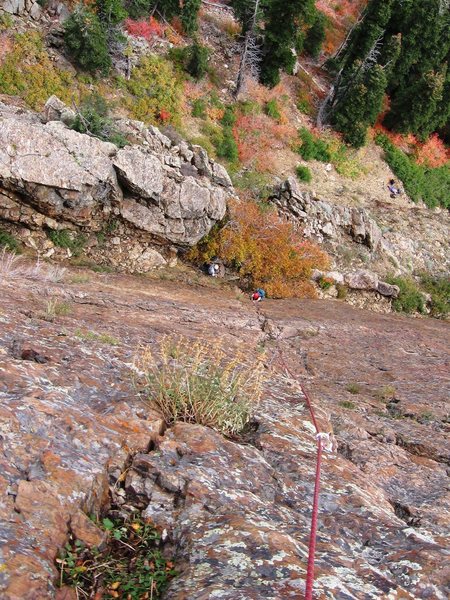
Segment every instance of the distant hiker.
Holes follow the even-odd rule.
[[[213,277],[217,277],[219,274],[219,272],[220,268],[218,263],[210,263],[208,266],[208,274]]]
[[[253,302],[260,302],[265,298],[266,294],[264,290],[260,288],[259,288],[252,294],[251,298]]]
[[[390,196],[391,198],[395,198],[396,196],[401,194],[401,190],[395,185],[395,181],[396,180],[392,179],[389,181],[388,188],[390,192]]]

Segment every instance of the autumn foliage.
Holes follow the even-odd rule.
[[[135,21],[131,19],[126,19],[124,23],[127,32],[134,37],[141,37],[151,42],[155,37],[162,37],[164,34],[164,26],[160,23],[152,16],[147,20]]]
[[[395,146],[413,158],[417,164],[430,168],[436,168],[446,165],[450,160],[450,150],[445,144],[441,138],[436,134],[431,135],[426,141],[422,142],[412,134],[403,134],[390,131],[378,123],[375,127],[375,132],[385,134]]]
[[[274,167],[274,163],[268,157],[270,153],[277,150],[281,150],[293,142],[296,136],[296,130],[291,124],[278,122],[264,114],[244,115],[240,114],[237,119],[233,131],[238,147],[239,159],[244,165],[250,166],[260,172],[270,172]]]
[[[207,238],[206,245],[196,248],[196,257],[191,254],[191,258],[207,260],[216,255],[235,268],[243,279],[248,281],[250,287],[263,287],[270,297],[277,298],[302,297],[315,297],[314,286],[309,281],[311,273],[314,268],[322,269],[327,268],[329,261],[327,254],[311,241],[303,239],[300,233],[294,230],[292,224],[282,219],[273,207],[261,206],[251,201],[242,201],[230,204],[230,218],[225,227]]]

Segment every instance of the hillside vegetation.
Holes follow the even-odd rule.
[[[112,142],[121,148],[131,141],[116,129],[113,117],[128,116],[166,129],[204,147],[210,155],[225,164],[239,193],[258,226],[239,239],[230,240],[230,227],[213,233],[206,242],[210,246],[193,254],[200,260],[216,251],[249,282],[267,287],[276,295],[310,294],[305,283],[311,270],[324,263],[317,248],[315,263],[302,263],[303,232],[288,231],[266,241],[262,220],[280,218],[264,215],[264,204],[277,177],[295,176],[311,191],[327,183],[322,174],[332,170],[349,190],[350,202],[365,195],[368,202],[385,200],[388,175],[393,173],[407,195],[396,201],[402,205],[409,199],[432,208],[450,206],[450,174],[448,141],[450,24],[448,7],[438,0],[412,1],[389,0],[314,2],[234,0],[221,8],[203,5],[199,0],[178,3],[171,0],[95,0],[70,6],[70,15],[58,25],[47,19],[40,28],[4,15],[1,22],[0,93],[21,98],[27,106],[39,111],[53,93],[75,109],[74,129]],[[286,257],[269,278],[260,265],[272,265],[265,246],[282,247]],[[378,144],[388,168],[382,166],[374,143]],[[424,14],[428,15],[426,33],[419,33]],[[243,218],[232,208],[232,224]],[[282,220],[276,231],[285,232]]]

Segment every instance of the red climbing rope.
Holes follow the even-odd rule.
[[[307,391],[287,366],[280,351],[281,360],[286,371],[293,380],[297,381],[304,396],[316,431],[317,447],[316,467],[312,514],[311,521],[308,556],[306,585],[305,590],[305,600],[313,600],[314,569],[316,542],[318,515],[321,465],[322,451],[323,450],[322,441],[322,436],[327,434],[321,433],[315,416],[311,400]]]

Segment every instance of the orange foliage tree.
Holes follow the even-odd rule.
[[[247,278],[252,286],[264,288],[269,296],[277,298],[300,297],[315,297],[315,289],[309,280],[313,268],[323,269],[329,266],[329,257],[317,244],[302,238],[300,233],[295,231],[292,224],[282,219],[272,207],[263,207],[251,202],[235,202],[230,204],[230,219],[227,224],[219,233],[218,254],[228,263],[233,265],[242,277]]]

